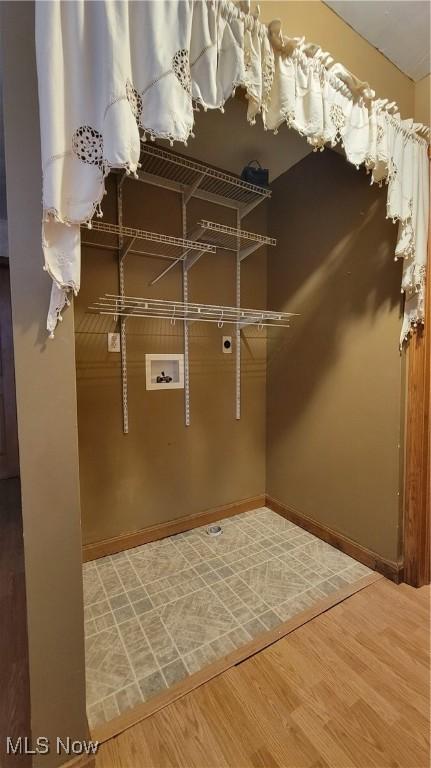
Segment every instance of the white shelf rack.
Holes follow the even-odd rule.
[[[211,167],[151,143],[142,143],[140,168],[136,177],[122,172],[117,172],[117,225],[94,220],[90,228],[103,235],[98,243],[93,234],[88,234],[82,245],[116,251],[118,255],[119,294],[102,296],[91,309],[96,312],[115,317],[119,324],[121,343],[121,361],[123,430],[126,435],[129,429],[128,409],[127,342],[126,323],[133,317],[156,318],[182,322],[184,339],[184,394],[185,426],[190,425],[189,328],[189,323],[194,321],[217,323],[221,328],[225,322],[235,325],[235,418],[241,418],[241,329],[249,325],[287,327],[293,314],[241,308],[241,262],[254,251],[263,246],[273,246],[277,242],[272,238],[243,230],[241,224],[243,218],[258,205],[271,197],[271,189],[252,184],[234,175]],[[123,185],[127,180],[146,183],[176,192],[181,195],[182,227],[182,238],[175,237],[123,226]],[[235,255],[235,307],[189,303],[189,270],[206,253],[216,254],[218,248],[230,251]],[[170,264],[150,282],[152,286],[179,262],[182,267],[182,302],[172,302],[126,296],[125,264],[127,253],[170,260]],[[232,227],[201,219],[191,234],[187,223],[188,204],[193,197],[229,208],[234,213],[236,226]]]
[[[111,315],[115,317],[138,318],[153,318],[169,320],[172,325],[178,321],[215,323],[220,329],[226,324],[237,324],[241,327],[255,325],[260,329],[264,327],[277,327],[288,328],[290,319],[295,314],[283,312],[246,308],[157,299],[125,296],[113,294],[106,294],[98,298],[89,309],[103,315]]]
[[[275,238],[251,232],[206,220],[199,220],[197,223],[190,236],[193,240],[199,240],[203,236],[206,242],[213,245],[217,248],[234,252],[236,253],[239,248],[239,257],[240,261],[244,260],[249,255],[262,246],[275,246],[277,242]]]
[[[199,220],[189,235],[191,241],[200,242],[200,237],[205,237],[205,243],[217,249],[227,250],[237,254],[240,262],[259,248],[263,246],[276,246],[276,239],[206,220]],[[150,281],[149,285],[154,285],[170,271],[180,261],[184,261],[184,269],[186,273],[208,250],[189,250],[185,255],[178,258]]]
[[[169,189],[183,194],[186,203],[193,197],[205,200],[239,210],[241,219],[261,202],[271,197],[271,189],[252,184],[235,175],[218,170],[199,162],[177,154],[152,144],[141,143],[141,167],[138,173],[138,179],[154,185]],[[133,179],[132,175],[126,178]]]
[[[153,232],[104,222],[92,221],[90,229],[99,232],[114,235],[123,240],[127,238],[127,242],[123,243],[120,255],[121,260],[130,252],[137,241],[145,244],[141,250],[133,249],[133,253],[159,258],[169,259],[176,263],[186,259],[191,253],[195,256],[207,253],[216,253],[216,246],[201,241],[197,242],[188,239],[175,237]],[[82,243],[88,246],[106,248],[106,244],[91,241]],[[83,230],[88,229],[83,225]]]

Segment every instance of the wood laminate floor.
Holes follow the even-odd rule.
[[[384,578],[320,615],[270,647],[197,689],[101,746],[97,759],[97,768],[280,768],[428,768],[430,761],[429,732],[429,612],[430,588],[416,590],[405,585],[396,586]]]

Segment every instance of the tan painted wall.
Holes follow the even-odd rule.
[[[429,126],[431,125],[430,103],[431,93],[431,75],[429,75],[414,83],[414,119],[417,121]]]
[[[270,339],[267,388],[267,492],[286,505],[343,534],[383,556],[396,561],[399,542],[399,452],[401,412],[401,360],[398,349],[400,326],[400,266],[392,259],[397,230],[385,217],[386,191],[368,185],[365,174],[348,165],[342,157],[328,150],[308,157],[275,182],[268,227],[279,240],[268,269],[268,303],[273,307],[301,313],[288,334],[280,334]]]
[[[404,74],[381,53],[363,38],[322,2],[318,0],[289,0],[289,2],[279,2],[271,0],[264,0],[260,3],[261,11],[261,20],[268,24],[274,18],[281,18],[283,33],[291,37],[304,37],[307,41],[316,43],[331,54],[335,60],[343,64],[359,78],[369,83],[379,97],[396,101],[404,118],[413,117],[414,105],[414,85],[411,79]]]
[[[41,270],[40,235],[40,206],[41,188],[34,45],[33,3],[3,3],[2,8],[2,60],[6,73],[5,92],[6,163],[9,169],[8,205],[17,384],[26,570],[33,734],[81,738],[85,733],[82,585],[80,563],[79,506],[74,389],[73,312],[67,312],[55,345],[47,343],[43,324],[48,298],[48,280]],[[85,333],[88,321],[79,316],[87,302],[84,293],[77,305],[80,336],[78,340],[80,407],[100,409],[107,417],[98,441],[89,429],[90,446],[83,459],[96,466],[83,477],[84,514],[87,495],[111,477],[111,489],[119,482],[115,508],[125,510],[124,528],[148,520],[145,510],[134,519],[130,502],[140,501],[141,491],[123,477],[124,457],[135,459],[134,447],[140,449],[146,439],[147,415],[154,410],[143,392],[141,367],[144,344],[129,344],[136,366],[131,387],[131,412],[135,412],[142,393],[147,409],[136,423],[138,430],[127,448],[127,438],[115,439],[121,430],[118,365],[106,357],[104,339],[98,332]],[[263,429],[261,415],[250,435],[243,436],[244,422],[232,428],[232,441],[214,448],[207,426],[216,429],[223,416],[226,399],[213,392],[208,398],[209,373],[205,371],[199,335],[192,342],[198,355],[193,376],[193,426],[198,446],[192,451],[185,441],[172,446],[160,438],[154,462],[159,481],[165,478],[161,451],[175,448],[175,458],[185,459],[180,451],[189,450],[186,465],[190,477],[199,479],[200,494],[203,490],[202,472],[206,472],[206,482],[220,501],[238,490],[238,481],[229,474],[231,486],[227,487],[225,469],[245,460],[252,463],[246,479],[241,475],[241,495],[261,490],[264,476],[258,448]],[[369,80],[379,95],[397,99],[404,115],[412,114],[413,97],[410,82],[321,3],[269,3],[262,4],[265,20],[282,15],[285,33],[302,35],[323,45],[359,76]],[[363,371],[382,354],[389,364],[378,368],[388,383],[397,385],[392,343],[398,332],[395,304],[386,318],[373,309],[374,298],[368,294],[370,313],[363,321],[370,344],[365,351],[355,334]],[[249,373],[245,386],[245,416],[261,398],[264,386],[261,342],[253,342],[247,354]],[[98,292],[112,289],[116,269],[105,254],[84,257],[83,286],[92,281]],[[385,498],[384,511],[360,510],[368,517],[370,544],[383,539],[386,523],[395,520],[394,504]],[[115,532],[117,523],[112,518],[109,495],[105,492],[96,511],[108,532]],[[386,327],[386,321],[394,327],[386,353],[369,326]],[[253,278],[245,272],[244,296],[257,301],[264,287],[252,287]],[[395,526],[389,525],[384,551],[395,552]],[[97,521],[95,510],[84,526],[88,541],[94,534]],[[379,432],[378,440],[387,453],[395,438],[393,428],[387,438]],[[206,506],[198,492],[188,509]],[[170,496],[165,505],[184,504],[182,498]],[[399,274],[395,275],[392,300],[396,304]],[[115,449],[107,460],[107,440],[112,438]],[[375,473],[379,471],[379,457],[372,445]],[[178,428],[182,417],[180,402],[175,410]],[[215,359],[218,343],[212,338],[211,359]],[[46,766],[57,762],[56,756],[41,759]],[[252,489],[249,484],[253,468],[258,468]],[[104,454],[91,453],[91,446],[103,449]],[[160,344],[160,328],[151,331]],[[337,340],[344,333],[341,318]],[[97,269],[101,262],[108,265],[106,271]],[[94,298],[93,290],[87,290],[87,300]],[[85,364],[86,353],[94,362]],[[319,352],[320,342],[311,349]],[[380,288],[375,298],[379,306]],[[328,304],[333,294],[326,292]],[[215,455],[220,464],[212,464]],[[25,210],[26,226],[22,225]]]
[[[3,88],[9,248],[19,442],[27,614],[32,737],[47,736],[55,746],[56,737],[86,738],[85,688],[81,549],[73,310],[68,311],[55,344],[47,339],[45,320],[49,298],[50,281],[42,270],[41,229],[41,164],[34,35],[34,3],[5,2],[1,4]],[[49,755],[34,757],[34,765],[55,766],[69,758],[52,750]]]
[[[170,327],[169,321],[147,320],[129,322],[128,347],[130,434],[122,434],[122,422],[119,355],[107,352],[106,331],[115,329],[112,321],[84,313],[86,308],[102,292],[117,292],[117,265],[113,253],[83,248],[82,290],[76,303],[77,380],[83,542],[93,542],[264,493],[265,489],[265,372],[266,360],[265,334],[248,329],[243,345],[242,420],[235,421],[234,356],[222,354],[222,336],[234,333],[231,325],[221,329],[206,323],[196,323],[190,326],[191,427],[184,427],[184,390],[145,391],[145,353],[183,352],[182,323]],[[174,193],[130,181],[125,181],[124,220],[126,224],[175,235],[181,235],[181,214],[180,197]],[[190,300],[229,305],[235,304],[234,255],[226,252],[202,257],[190,272]],[[130,295],[181,300],[181,274],[179,266],[151,289],[147,282],[167,265],[164,261],[128,255],[126,266],[126,291]],[[263,250],[250,256],[242,265],[242,293],[244,306],[266,307],[266,258]],[[190,222],[202,217],[230,224],[235,224],[235,214],[218,206],[192,201],[189,207]],[[266,230],[266,212],[261,206],[244,221],[244,227],[258,231]],[[114,197],[111,193],[105,200],[106,220],[115,212]],[[96,232],[88,232],[83,239],[96,238]]]
[[[195,116],[194,139],[189,141],[188,146],[180,151],[193,157],[205,158],[206,162],[238,174],[250,161],[257,159],[263,167],[268,168],[270,173],[270,183],[281,174],[312,151],[311,145],[295,131],[283,127],[281,136],[264,130],[262,121],[258,115],[255,126],[251,126],[247,120],[247,101],[239,95],[226,103],[224,114],[216,110],[205,112],[201,109]]]

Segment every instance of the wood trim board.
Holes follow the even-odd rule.
[[[127,533],[97,542],[83,545],[83,563],[113,554],[180,533],[238,514],[258,508],[265,505],[266,496],[263,494],[246,499],[175,520],[148,527],[135,532]]]
[[[341,534],[272,498],[273,497],[266,496],[266,505],[275,512],[346,554],[370,568],[380,573],[397,584],[403,580],[403,564],[386,559],[356,542]]]
[[[86,562],[171,536],[222,519],[253,510],[265,505],[278,514],[372,569],[397,583],[403,580],[403,564],[386,559],[356,542],[276,500],[270,496],[261,495],[230,504],[200,513],[146,528],[132,533],[128,533],[109,539],[85,545],[83,549],[83,561]]]
[[[95,728],[91,732],[92,739],[102,743],[118,735],[207,682],[266,648],[344,600],[374,583],[382,578],[380,574],[373,573],[349,585],[318,601],[314,605],[271,630],[262,633],[248,643],[183,680],[147,702],[140,704],[108,722]]]
[[[406,428],[404,514],[404,579],[409,585],[417,587],[431,583],[430,552],[431,521],[430,506],[431,466],[430,431],[431,393],[430,379],[431,373],[431,283],[430,275],[431,267],[431,215],[430,217],[428,248],[428,272],[426,285],[424,326],[420,326],[411,336],[407,350],[408,360],[408,370]]]
[[[9,269],[8,259],[0,258],[0,480],[19,477],[19,460],[15,378],[10,286]]]

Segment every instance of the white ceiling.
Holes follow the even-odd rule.
[[[430,73],[430,32],[431,24],[430,11],[431,5],[429,0],[326,0],[326,4],[333,10],[357,32],[380,51],[403,72],[415,81],[419,80]]]

